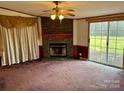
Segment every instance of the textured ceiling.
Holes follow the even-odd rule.
[[[28,15],[16,12],[4,9],[1,9],[0,7],[0,14],[3,15],[16,16],[29,17],[34,17],[29,15]]]
[[[66,16],[69,18],[81,18],[97,16],[104,15],[119,13],[124,13],[124,1],[66,1],[62,2],[59,6],[61,7],[59,8],[69,9],[73,9],[77,12],[75,12],[76,16],[74,17],[70,17]],[[32,14],[38,16],[50,16],[47,14],[43,14],[42,12],[43,10],[47,10],[51,9],[56,6],[51,2],[49,1],[10,1],[12,2],[8,1],[0,1],[0,7],[2,7],[12,9],[18,11],[27,13]],[[7,12],[1,11],[0,9],[0,14],[4,13],[8,13]],[[16,12],[14,12],[9,14],[13,15],[11,14],[15,15],[19,15],[14,13]]]

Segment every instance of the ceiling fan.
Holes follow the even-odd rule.
[[[76,12],[72,9],[63,9],[59,8],[59,4],[63,2],[60,1],[54,1],[52,2],[56,5],[55,6],[54,8],[50,10],[45,10],[41,12],[47,13],[51,15],[51,19],[53,20],[58,19],[61,21],[63,18],[64,20],[64,16],[73,16],[71,17],[75,16],[74,12]]]

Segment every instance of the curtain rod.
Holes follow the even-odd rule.
[[[35,15],[23,12],[11,9],[3,7],[0,7],[2,9],[3,9],[15,12],[25,14],[31,16],[37,17],[39,16]]]

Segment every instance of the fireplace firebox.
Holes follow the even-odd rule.
[[[66,57],[67,55],[67,44],[63,43],[57,43],[53,44],[53,43],[49,45],[50,55],[52,57]]]

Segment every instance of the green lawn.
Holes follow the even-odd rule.
[[[105,52],[106,50],[106,39],[107,37],[106,36],[102,36],[102,39],[101,36],[91,36],[90,39],[90,47],[94,49],[96,48],[96,50]],[[110,37],[109,38],[109,52],[115,52],[115,48],[116,48],[116,52],[119,53],[123,53],[123,51],[122,51],[124,48],[124,37],[117,37],[117,41],[116,42],[116,37],[112,36]]]

